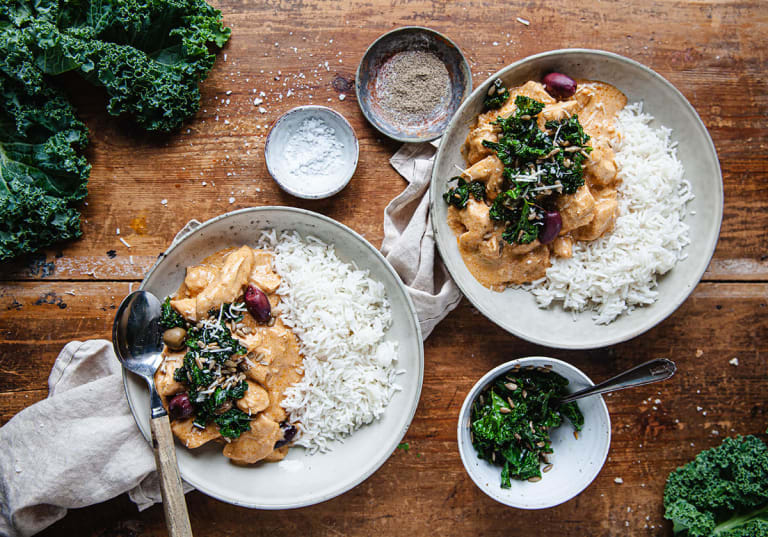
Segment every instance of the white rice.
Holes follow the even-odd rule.
[[[576,311],[593,310],[593,321],[599,324],[609,324],[625,311],[632,311],[635,306],[651,304],[658,299],[657,276],[665,274],[687,255],[682,250],[690,243],[689,227],[683,220],[686,213],[686,204],[694,198],[689,182],[685,180],[683,166],[677,157],[676,143],[671,140],[671,130],[665,127],[655,129],[650,126],[651,116],[642,112],[642,103],[633,103],[619,112],[616,123],[620,136],[613,141],[619,177],[622,181],[618,189],[619,214],[612,232],[594,241],[574,243],[573,258],[554,258],[546,276],[527,287],[533,292],[540,307],[545,308],[558,301],[565,309]]]
[[[302,238],[295,232],[278,235],[273,231],[263,233],[258,246],[273,250],[275,254],[273,267],[283,280],[277,292],[281,297],[280,312],[282,320],[298,336],[303,357],[303,379],[286,390],[282,406],[289,412],[291,421],[297,424],[299,434],[295,444],[308,448],[311,452],[328,451],[333,441],[340,441],[362,426],[380,418],[395,392],[401,388],[395,383],[397,354],[397,344],[384,338],[392,323],[392,314],[383,284],[369,277],[368,273],[338,259],[333,247],[313,237]]]

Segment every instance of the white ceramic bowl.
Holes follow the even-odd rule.
[[[339,113],[328,107],[312,105],[306,105],[291,109],[280,117],[269,130],[265,145],[265,159],[268,171],[277,184],[286,192],[297,197],[307,199],[320,199],[332,196],[342,190],[350,181],[356,169],[359,153],[358,141],[353,129],[346,119]],[[297,159],[286,150],[292,134],[298,130],[304,121],[310,118],[318,118],[335,131],[335,138],[341,145],[340,151],[341,155],[328,174],[318,175],[307,184],[297,180],[293,168]]]
[[[723,184],[717,154],[708,132],[694,109],[681,93],[657,73],[634,61],[615,54],[596,50],[568,49],[548,52],[526,58],[499,71],[478,87],[457,112],[442,139],[436,157],[430,188],[432,222],[438,248],[452,277],[473,305],[492,321],[513,334],[532,342],[557,348],[580,349],[597,348],[625,341],[645,332],[666,318],[680,306],[694,289],[708,266],[718,240],[723,208]],[[690,226],[691,244],[684,250],[688,256],[658,281],[659,300],[650,306],[636,308],[630,315],[624,314],[607,326],[593,323],[591,310],[575,314],[557,305],[543,310],[537,306],[533,294],[522,289],[508,289],[499,294],[482,286],[467,269],[458,250],[455,236],[446,223],[447,207],[442,198],[450,178],[456,175],[456,166],[466,167],[460,149],[476,116],[481,112],[483,98],[493,80],[500,77],[509,88],[530,80],[541,80],[544,74],[552,71],[563,72],[574,78],[595,79],[613,84],[626,94],[630,103],[642,100],[645,111],[657,118],[651,126],[665,125],[673,130],[672,137],[678,144],[678,157],[685,167],[685,177],[691,184],[695,199],[687,206],[690,212],[684,221]]]
[[[604,464],[610,447],[611,429],[609,413],[602,396],[597,395],[578,400],[577,403],[584,416],[585,422],[577,440],[573,434],[574,429],[566,419],[562,425],[551,433],[553,453],[548,457],[553,465],[551,470],[544,474],[541,481],[533,483],[513,479],[509,490],[500,487],[501,467],[479,458],[470,438],[471,407],[478,395],[498,377],[505,374],[515,366],[537,366],[552,365],[552,371],[569,380],[568,392],[574,392],[594,384],[582,371],[568,363],[548,357],[527,357],[505,363],[488,372],[473,387],[467,396],[460,410],[457,433],[459,450],[462,462],[472,480],[482,491],[495,500],[508,506],[523,509],[540,509],[553,507],[569,500],[581,493],[596,478]]]
[[[255,243],[263,229],[294,230],[305,236],[311,235],[334,245],[339,258],[370,271],[371,276],[384,284],[392,309],[393,324],[386,337],[399,343],[398,368],[406,371],[397,378],[402,390],[395,394],[382,419],[360,429],[329,452],[312,455],[302,448],[292,448],[284,461],[245,467],[232,464],[221,454],[221,446],[215,443],[191,451],[178,444],[177,457],[182,478],[202,492],[226,502],[247,507],[266,509],[296,508],[322,502],[351,489],[375,472],[392,454],[408,429],[419,400],[423,374],[423,349],[420,329],[413,304],[397,274],[377,249],[352,230],[327,217],[301,209],[281,207],[261,207],[230,212],[204,223],[173,244],[150,270],[140,287],[162,298],[175,292],[185,276],[186,267],[223,248]],[[124,371],[124,383],[128,400],[135,419],[144,436],[149,440],[149,396],[144,381]]]

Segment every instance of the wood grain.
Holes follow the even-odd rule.
[[[454,39],[470,60],[476,86],[502,66],[536,52],[567,47],[599,48],[623,54],[653,68],[680,89],[698,111],[718,148],[725,188],[725,212],[720,241],[704,281],[676,313],[648,333],[622,345],[582,353],[541,348],[507,335],[465,302],[441,324],[427,342],[424,387],[419,409],[406,437],[410,451],[398,450],[371,478],[349,493],[320,505],[288,512],[251,511],[227,505],[193,491],[187,498],[193,525],[199,535],[218,537],[248,534],[327,536],[350,535],[560,535],[565,536],[672,535],[662,517],[661,496],[667,472],[726,435],[764,432],[767,420],[765,362],[768,351],[768,143],[765,36],[768,31],[768,11],[760,0],[608,0],[593,3],[461,0],[367,0],[360,2],[285,0],[224,0],[217,2],[234,34],[202,89],[202,111],[178,134],[151,138],[125,122],[106,116],[103,95],[75,83],[67,85],[92,135],[88,156],[93,165],[82,239],[0,267],[0,424],[47,394],[46,377],[57,354],[68,340],[109,336],[114,309],[189,219],[204,220],[233,209],[264,205],[293,205],[321,212],[354,228],[376,245],[381,244],[383,207],[406,185],[387,162],[399,145],[384,139],[362,119],[352,91],[357,63],[369,42],[397,25],[430,26]],[[456,415],[471,385],[490,368],[513,357],[546,354],[569,361],[597,380],[652,357],[666,356],[678,361],[679,373],[668,383],[619,393],[607,398],[614,427],[610,460],[596,481],[579,497],[551,510],[527,512],[507,509],[484,496],[468,479],[458,458],[455,439]],[[269,178],[264,164],[263,144],[268,125],[296,104],[330,105],[348,118],[360,139],[360,163],[354,179],[340,195],[326,201],[299,201],[282,193]],[[167,535],[159,505],[141,513],[123,496],[103,504],[73,511],[41,536],[153,537]],[[252,102],[262,92],[264,115]],[[529,27],[515,21],[517,16],[531,21]]]

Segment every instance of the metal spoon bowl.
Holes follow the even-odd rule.
[[[124,368],[144,378],[149,387],[151,400],[151,418],[152,444],[159,473],[161,490],[167,527],[171,537],[191,537],[192,533],[176,458],[174,441],[169,419],[155,385],[154,375],[163,360],[160,320],[163,305],[157,297],[147,291],[137,291],[127,296],[118,308],[113,327],[113,346],[118,359]]]

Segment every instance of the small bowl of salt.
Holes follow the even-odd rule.
[[[321,199],[335,195],[346,186],[354,174],[358,160],[359,148],[357,138],[351,126],[341,114],[324,106],[307,105],[293,108],[280,117],[271,128],[265,144],[265,158],[268,171],[277,184],[286,192],[297,197],[307,199]]]

